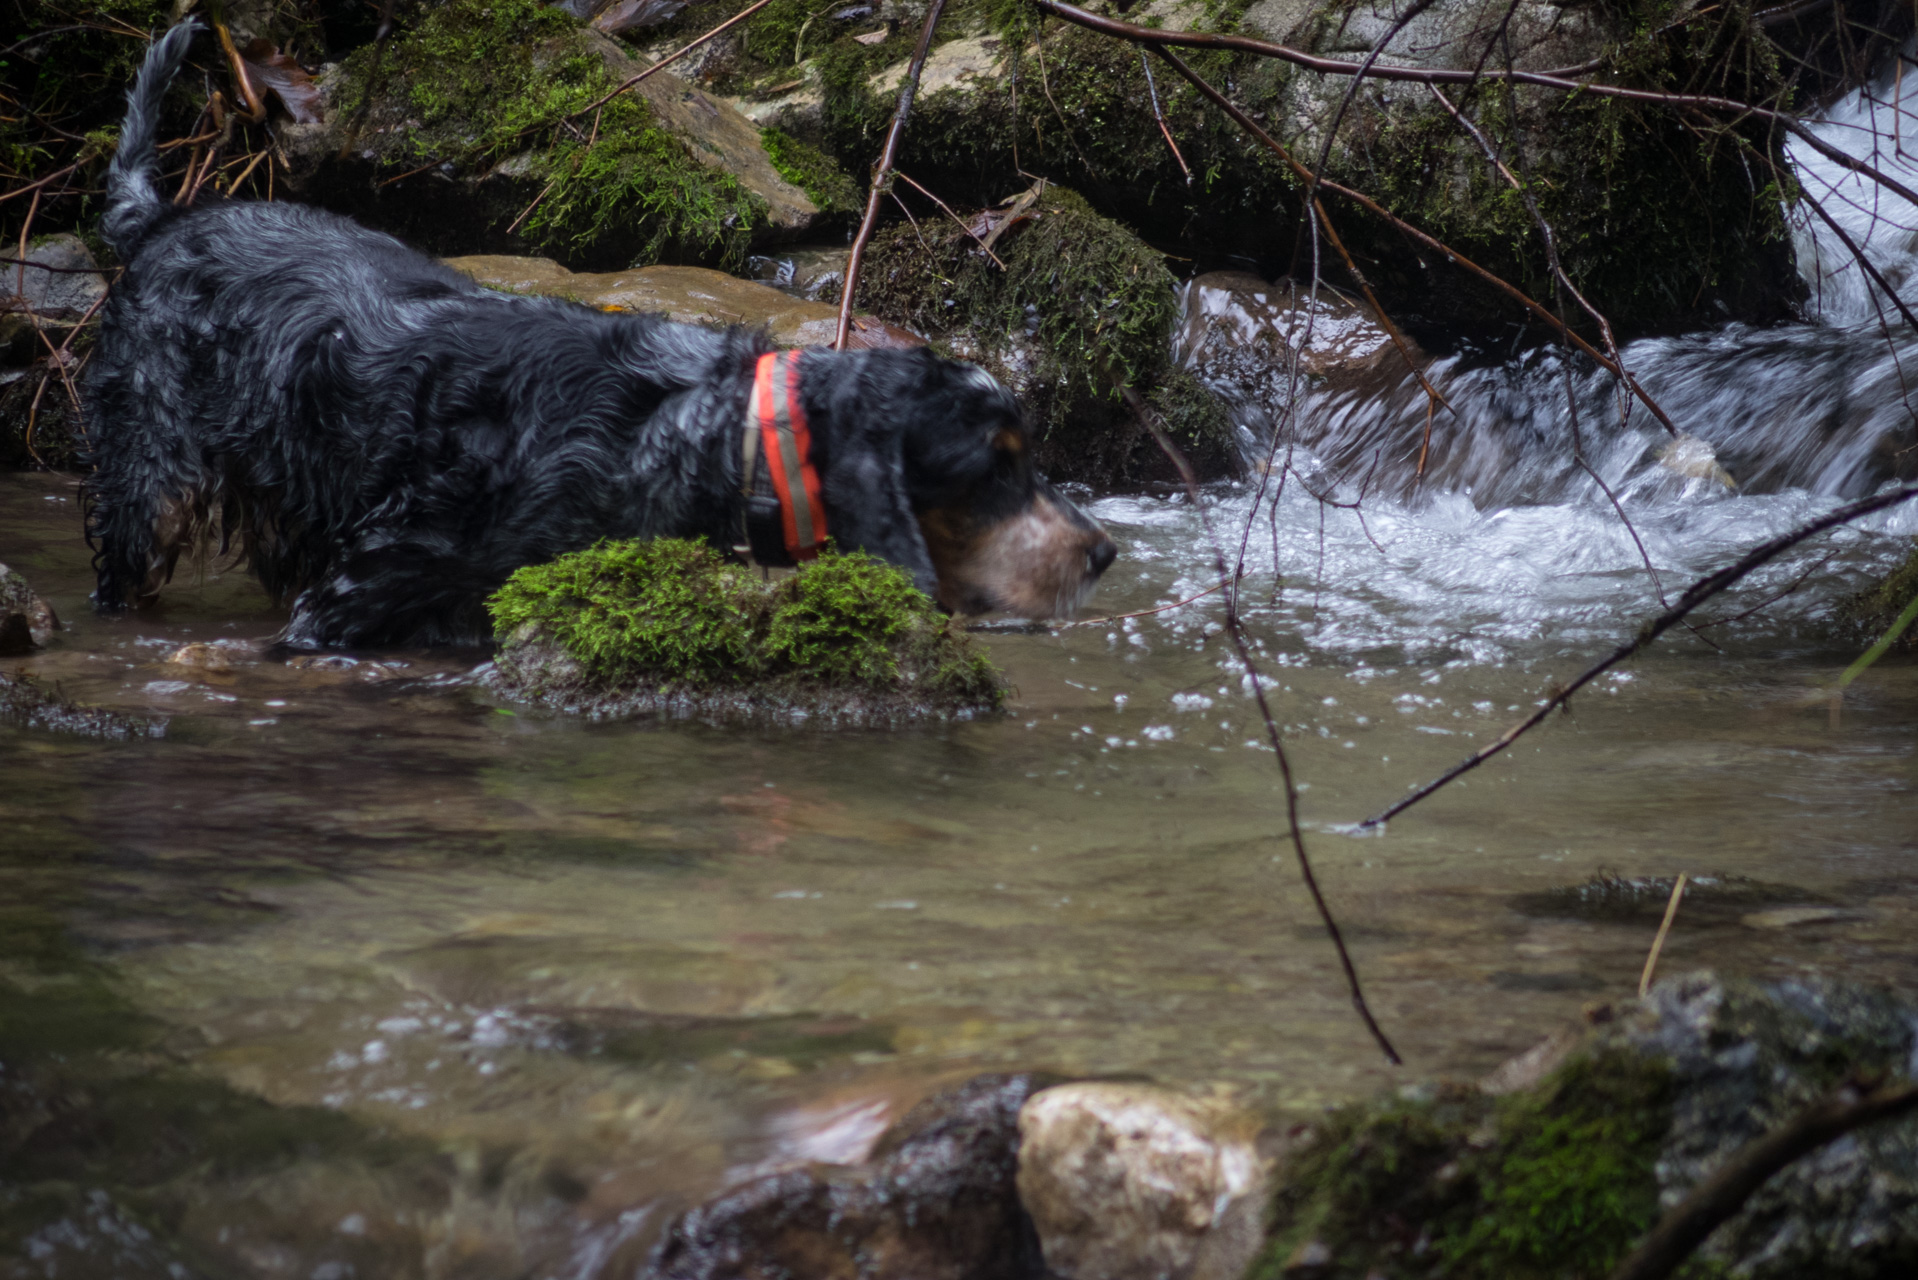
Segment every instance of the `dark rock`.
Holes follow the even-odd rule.
[[[45,645],[60,626],[58,619],[50,605],[34,593],[22,577],[0,563],[0,656],[15,656],[25,654]]]
[[[1017,1195],[1018,1113],[1043,1081],[1021,1074],[981,1076],[917,1106],[882,1139],[871,1162],[855,1168],[817,1165],[760,1178],[685,1214],[669,1228],[642,1274],[648,1280],[724,1280],[731,1277],[802,1277],[817,1280],[1037,1280],[1045,1274],[1036,1235]]]
[[[47,236],[27,249],[24,260],[37,265],[21,267],[9,265],[0,270],[0,291],[15,307],[49,319],[76,319],[92,310],[106,294],[107,284],[83,241],[71,233]]]

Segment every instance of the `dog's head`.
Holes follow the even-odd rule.
[[[924,349],[840,353],[808,352],[802,382],[809,413],[814,419],[829,526],[842,547],[862,549],[909,569],[922,589],[956,614],[1002,613],[1034,618],[1071,615],[1115,557],[1118,549],[1100,526],[1050,486],[1033,468],[1026,424],[1017,401],[1005,387],[976,366],[938,358]]]

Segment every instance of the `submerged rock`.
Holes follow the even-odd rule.
[[[1556,1036],[1489,1076],[1482,1086],[1425,1085],[1335,1112],[1293,1151],[1280,1176],[1266,1248],[1249,1275],[1341,1277],[1579,1277],[1606,1274],[1657,1219],[1749,1142],[1782,1126],[1854,1072],[1912,1075],[1918,1039],[1918,1010],[1886,993],[1831,981],[1754,983],[1700,973],[1663,981],[1642,1001],[1594,1012],[1585,1031]],[[1698,1252],[1704,1272],[1760,1280],[1887,1276],[1918,1266],[1918,1119],[1908,1117],[1847,1134],[1774,1175]]]
[[[813,1165],[757,1179],[687,1213],[669,1227],[642,1274],[643,1280],[731,1280],[736,1277],[803,1277],[807,1280],[1038,1280],[1046,1274],[1030,1219],[1021,1207],[1015,1180],[1018,1163],[1020,1109],[1040,1084],[1032,1075],[980,1076],[917,1106],[881,1140],[871,1161],[859,1167]]]
[[[768,583],[700,543],[665,540],[606,544],[517,572],[488,603],[497,629],[506,639],[485,685],[504,697],[598,720],[652,714],[717,721],[843,727],[885,726],[923,719],[967,718],[997,709],[1006,689],[991,663],[913,585],[904,571],[861,553],[822,555],[788,578]]]
[[[1048,1272],[1065,1280],[1236,1280],[1259,1249],[1268,1170],[1255,1145],[1257,1119],[1230,1106],[1139,1083],[1085,1082],[1057,1086],[1037,1093],[1020,1112],[1019,1193],[1038,1232]]]
[[[34,593],[23,577],[0,563],[0,656],[18,656],[45,646],[61,625],[50,604]]]
[[[126,714],[106,709],[76,705],[57,692],[45,689],[25,678],[0,674],[0,723],[31,729],[108,740],[164,737],[166,725],[164,720]]]

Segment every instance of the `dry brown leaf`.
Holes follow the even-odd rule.
[[[263,38],[254,38],[241,53],[248,77],[257,88],[271,91],[296,123],[317,123],[323,120],[323,96],[309,74],[294,60]]]
[[[880,43],[887,39],[890,32],[886,29],[881,29],[873,32],[853,36],[854,41],[869,46]]]

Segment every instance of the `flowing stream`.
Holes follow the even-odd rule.
[[[1210,599],[1111,623],[979,635],[1019,688],[1005,718],[894,733],[739,732],[681,723],[571,724],[490,704],[472,686],[484,653],[383,653],[292,664],[257,656],[280,617],[241,573],[185,573],[151,614],[94,617],[73,477],[0,475],[0,556],[46,594],[70,626],[46,653],[5,663],[85,701],[172,716],[165,740],[108,744],[0,729],[0,1096],[0,1123],[39,1125],[31,1170],[0,1174],[0,1274],[75,1276],[627,1275],[672,1210],[783,1161],[858,1159],[890,1119],[941,1083],[996,1069],[1141,1074],[1299,1112],[1421,1076],[1480,1074],[1593,1003],[1632,995],[1665,895],[1631,877],[1706,876],[1678,919],[1660,966],[1918,984],[1918,665],[1887,658],[1834,704],[1830,687],[1859,646],[1831,626],[1832,604],[1907,553],[1918,510],[1897,511],[1803,548],[1709,609],[1699,635],[1676,632],[1503,757],[1368,838],[1348,827],[1478,747],[1659,607],[1647,557],[1667,590],[1900,471],[1903,336],[1888,343],[1861,290],[1812,228],[1800,254],[1818,270],[1819,321],[1633,343],[1626,361],[1738,487],[1669,453],[1663,430],[1592,373],[1569,371],[1586,460],[1620,498],[1637,538],[1572,457],[1566,371],[1544,354],[1511,363],[1448,356],[1436,374],[1460,416],[1435,423],[1432,475],[1404,482],[1425,409],[1403,386],[1366,400],[1303,392],[1276,504],[1221,486],[1204,516],[1180,497],[1109,496],[1093,506],[1125,547],[1093,607],[1117,615],[1198,597],[1214,580],[1208,530],[1247,562],[1246,613],[1299,781],[1308,842],[1380,1020],[1409,1063],[1389,1070],[1358,1025],[1285,843],[1276,764]],[[1912,279],[1912,236],[1863,221],[1888,276]],[[1847,186],[1830,200],[1862,219],[1871,193]],[[1864,107],[1850,103],[1825,127],[1842,140]],[[1246,403],[1248,425],[1274,420],[1275,404]]]

